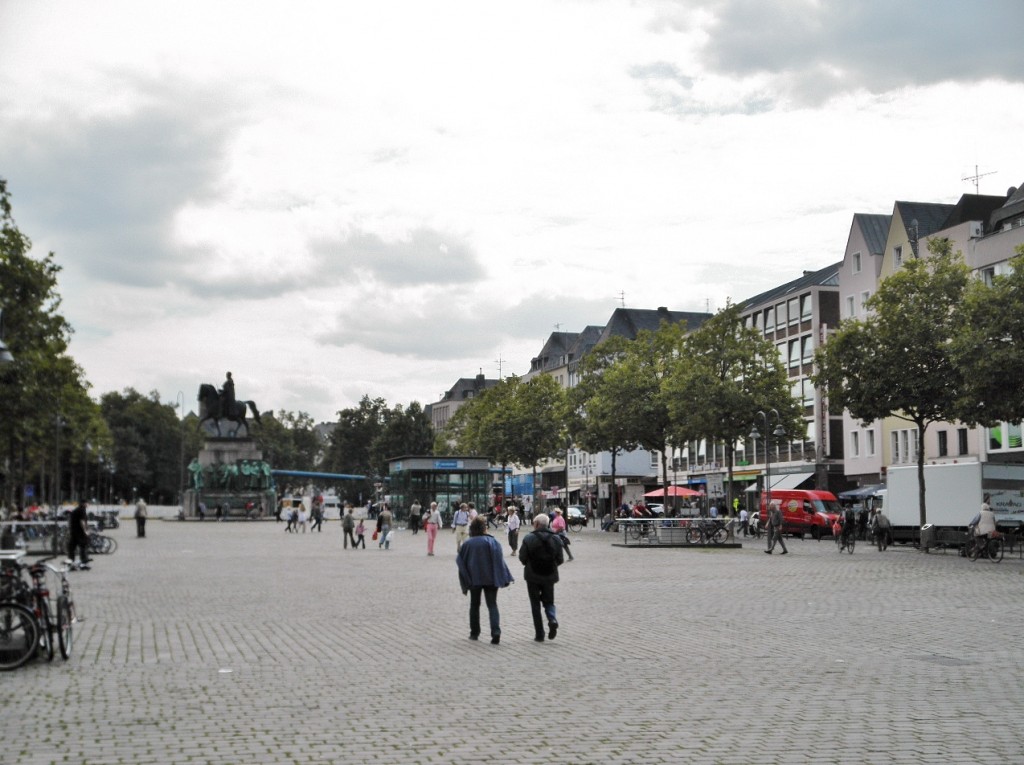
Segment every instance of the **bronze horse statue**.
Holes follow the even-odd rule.
[[[224,407],[220,394],[214,385],[205,383],[200,386],[197,398],[201,405],[201,417],[197,425],[197,431],[206,420],[213,420],[217,430],[217,436],[221,436],[219,421],[225,419],[237,423],[236,428],[230,433],[232,437],[236,434],[241,426],[245,426],[247,437],[250,433],[246,417],[246,406],[248,406],[256,422],[261,424],[258,409],[253,401],[233,401],[227,406],[228,411],[221,411]]]

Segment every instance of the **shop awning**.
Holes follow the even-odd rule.
[[[771,490],[795,489],[814,475],[813,471],[778,475],[773,475],[771,479]],[[756,483],[746,489],[747,492],[755,492],[757,488]]]

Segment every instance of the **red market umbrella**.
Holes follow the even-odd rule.
[[[670,486],[668,490],[668,496],[685,497],[691,497],[700,496],[701,492],[684,487],[676,486]],[[664,497],[666,493],[663,487],[644,494],[645,497]]]

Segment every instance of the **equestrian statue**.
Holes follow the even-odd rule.
[[[200,403],[201,417],[197,425],[197,431],[206,420],[213,420],[217,430],[217,436],[221,436],[219,421],[225,419],[238,424],[230,434],[233,438],[237,433],[240,427],[245,426],[247,437],[250,433],[246,417],[247,405],[257,423],[261,424],[259,412],[253,400],[239,401],[235,400],[234,383],[229,371],[222,389],[218,391],[214,385],[207,383],[201,384],[197,398]]]

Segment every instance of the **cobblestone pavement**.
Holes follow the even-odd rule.
[[[557,640],[535,644],[521,567],[509,557],[516,583],[499,594],[503,631],[501,645],[468,641],[468,602],[458,587],[452,534],[441,533],[438,556],[426,557],[424,536],[402,531],[392,550],[344,550],[337,521],[320,533],[284,534],[279,523],[179,523],[149,523],[147,539],[137,539],[128,524],[114,532],[121,544],[115,556],[97,557],[93,571],[72,574],[80,614],[71,662],[39,662],[1,676],[0,728],[4,763],[481,763],[1018,763],[1024,748],[1019,720],[1024,709],[1024,562],[1011,556],[998,565],[898,547],[882,554],[864,545],[841,556],[830,542],[791,541],[789,556],[764,555],[758,542],[733,550],[625,549],[611,545],[618,538],[590,529],[573,536],[576,561],[565,564],[556,593],[561,625]]]

